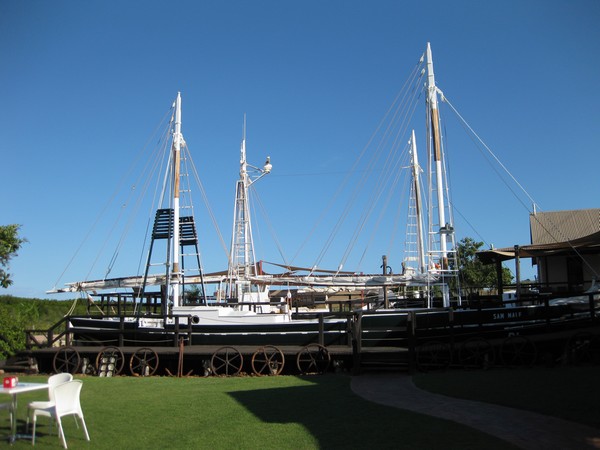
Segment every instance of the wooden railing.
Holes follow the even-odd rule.
[[[64,338],[64,345],[70,345],[70,334],[68,317],[64,317],[49,329],[45,330],[31,329],[25,330],[25,343],[27,351],[37,348],[49,348],[62,344],[62,339]],[[43,340],[39,338],[43,336]]]

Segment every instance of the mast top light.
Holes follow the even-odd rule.
[[[272,169],[272,165],[270,162],[270,156],[267,156],[266,162],[265,163],[263,167],[263,172],[266,173],[270,173],[270,172]]]

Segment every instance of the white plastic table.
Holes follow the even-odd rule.
[[[6,394],[11,395],[12,420],[11,423],[11,435],[9,439],[11,443],[14,443],[19,436],[17,434],[17,420],[16,416],[17,410],[17,398],[18,394],[37,390],[48,389],[48,383],[31,383],[19,382],[15,387],[9,388],[0,387],[0,394]]]

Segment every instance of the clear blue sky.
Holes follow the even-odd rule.
[[[403,2],[399,1],[118,1],[0,1],[0,145],[2,149],[2,204],[0,224],[22,224],[21,235],[29,241],[10,264],[14,285],[0,293],[43,298],[46,290],[78,278],[95,258],[92,247],[102,247],[104,230],[94,231],[88,250],[81,250],[67,273],[61,276],[113,189],[180,90],[183,96],[184,136],[192,151],[222,234],[229,239],[243,115],[247,113],[249,161],[259,165],[270,154],[274,173],[256,185],[263,205],[268,211],[269,225],[257,225],[257,258],[278,262],[282,257],[269,242],[271,229],[290,261],[379,122],[429,41],[433,50],[438,85],[544,211],[598,207],[600,152],[600,57],[600,4],[597,0],[553,1],[544,0]],[[454,202],[461,213],[456,222],[458,239],[469,235],[499,247],[529,243],[528,210],[499,182],[476,150],[454,149],[451,178]],[[226,267],[225,255],[208,244],[202,255],[207,271]],[[379,272],[380,258],[388,249],[375,243],[361,271]],[[315,243],[293,260],[293,264],[311,266],[320,251]],[[135,271],[139,255],[127,254],[122,257]],[[91,278],[103,277],[102,261]],[[344,245],[329,249],[331,255],[343,253]],[[392,266],[399,267],[400,256],[391,254]],[[336,269],[335,255],[323,262]],[[462,147],[469,139],[455,138]],[[196,219],[208,227],[208,218]]]

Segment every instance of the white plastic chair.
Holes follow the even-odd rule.
[[[73,375],[69,373],[59,373],[53,375],[48,378],[48,401],[33,401],[28,404],[28,411],[27,418],[26,429],[29,429],[29,422],[32,411],[36,409],[44,409],[49,407],[53,405],[54,399],[54,388],[58,385],[63,383],[68,382],[73,380]]]
[[[28,406],[29,409],[41,409],[50,406],[50,403],[54,401],[54,396],[53,392],[55,387],[60,384],[73,380],[73,375],[69,373],[60,373],[52,375],[48,379],[48,401],[34,401],[29,403]]]
[[[35,409],[32,412],[33,426],[32,445],[35,445],[35,440],[37,416],[45,416],[57,421],[59,436],[66,450],[67,445],[62,425],[61,418],[70,415],[74,415],[80,419],[86,440],[90,440],[80,403],[80,394],[83,384],[82,380],[73,380],[59,385],[54,388],[54,400],[53,404],[45,408]]]

